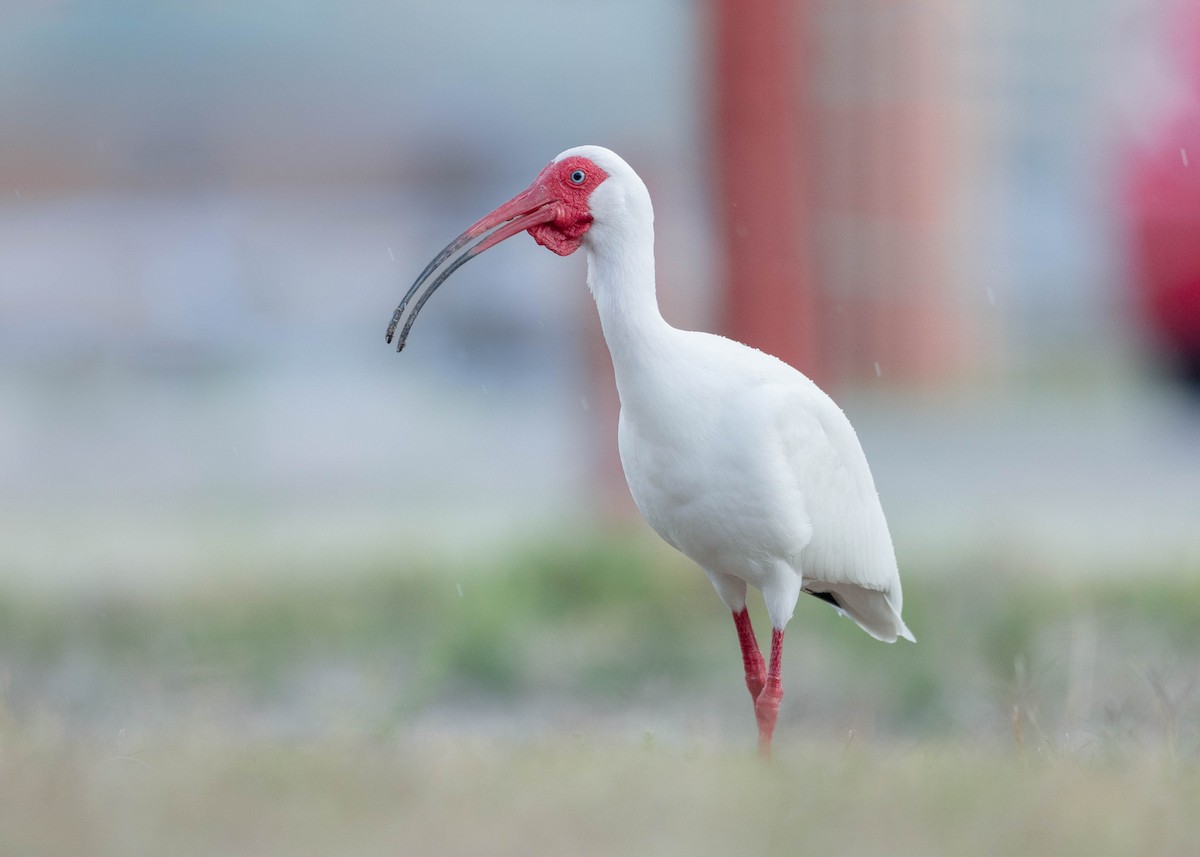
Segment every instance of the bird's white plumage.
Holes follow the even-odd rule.
[[[890,642],[911,635],[901,617],[901,587],[891,539],[867,461],[851,424],[837,405],[801,373],[771,356],[716,335],[674,329],[661,318],[655,297],[652,205],[644,183],[623,160],[607,149],[587,145],[562,153],[556,160],[575,154],[589,158],[608,174],[589,199],[594,223],[583,239],[588,253],[588,278],[613,360],[621,406],[618,447],[633,499],[646,520],[662,537],[705,569],[722,599],[735,613],[743,607],[747,584],[762,591],[774,627],[782,629],[790,619],[801,590],[833,594],[840,608],[872,636]]]

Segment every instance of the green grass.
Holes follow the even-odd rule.
[[[368,565],[323,575],[303,574],[291,588],[253,582],[152,597],[130,593],[42,600],[28,594],[0,593],[0,665],[8,679],[0,699],[16,717],[48,712],[82,728],[143,721],[149,708],[165,729],[220,700],[229,719],[265,711],[295,715],[318,732],[328,711],[372,734],[398,734],[429,711],[469,703],[503,715],[516,707],[553,715],[563,702],[617,712],[635,702],[666,712],[645,727],[653,733],[667,720],[687,734],[688,711],[741,706],[740,664],[732,624],[704,578],[689,562],[645,539],[612,537],[530,547],[485,568],[410,567],[401,573]],[[815,599],[803,599],[787,634],[784,723],[830,735],[856,731],[914,740],[1014,742],[1013,710],[1028,746],[1107,754],[1170,744],[1172,752],[1193,757],[1200,749],[1200,692],[1192,692],[1200,670],[1200,575],[1148,575],[1094,582],[1025,573],[982,559],[908,575],[905,614],[920,644],[880,645]],[[767,632],[763,611],[752,605],[761,637]],[[350,705],[340,706],[336,697],[351,685]]]

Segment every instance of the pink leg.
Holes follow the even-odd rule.
[[[743,658],[746,684],[752,698],[756,703],[767,681],[766,667],[753,630],[748,611],[745,607],[740,611],[733,614]]]
[[[759,732],[759,754],[765,758],[771,758],[771,742],[783,693],[781,683],[781,663],[784,633],[782,629],[773,629],[770,662],[764,687],[756,700],[755,709]]]

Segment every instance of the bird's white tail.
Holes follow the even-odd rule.
[[[893,604],[887,593],[850,584],[829,584],[822,587],[828,589],[836,607],[845,615],[854,620],[866,633],[883,642],[893,643],[900,637],[915,643],[916,639]]]

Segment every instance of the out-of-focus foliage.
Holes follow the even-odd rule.
[[[495,560],[490,567],[427,566],[400,577],[383,568],[343,569],[344,577],[316,576],[289,587],[250,584],[151,598],[132,595],[50,602],[9,592],[0,602],[0,642],[8,716],[19,724],[52,715],[88,734],[121,730],[147,734],[249,724],[316,734],[331,726],[361,735],[395,735],[463,718],[470,728],[567,731],[577,728],[659,733],[674,743],[712,730],[735,741],[752,733],[731,622],[699,571],[642,537],[542,544]],[[1019,718],[1025,750],[1109,758],[1164,747],[1184,759],[1199,754],[1200,583],[1148,569],[1129,579],[1063,581],[1042,569],[1016,569],[984,556],[959,557],[951,567],[928,567],[906,583],[906,613],[920,643],[882,646],[815,599],[803,599],[787,637],[788,696],[781,736],[913,736],[1014,750],[1013,716]],[[766,619],[753,604],[761,632]]]

